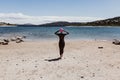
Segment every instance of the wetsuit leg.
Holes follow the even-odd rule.
[[[62,57],[64,50],[65,43],[63,42],[59,42],[59,47],[60,53],[60,57]]]

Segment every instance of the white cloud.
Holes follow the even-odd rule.
[[[82,22],[93,21],[102,19],[103,18],[90,17],[86,17],[72,16],[31,16],[20,13],[0,13],[0,22],[5,22],[12,23],[23,24],[27,23],[36,24],[40,24],[52,22],[57,21],[61,21],[76,22]]]

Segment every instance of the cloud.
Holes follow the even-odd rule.
[[[52,22],[58,21],[62,21],[75,22],[82,22],[93,21],[102,19],[103,18],[91,17],[86,17],[72,16],[31,16],[20,13],[0,13],[0,22],[6,22],[16,24],[16,23],[19,24],[24,24],[28,23],[35,24],[40,24]]]

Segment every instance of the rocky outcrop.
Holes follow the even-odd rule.
[[[0,26],[16,26],[16,24],[12,24],[3,22],[0,22]]]

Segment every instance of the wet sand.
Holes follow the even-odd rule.
[[[0,45],[0,80],[119,80],[120,78],[120,45],[115,45],[110,41],[95,41],[93,40],[91,41],[70,40],[66,42],[65,50],[64,55],[62,60],[55,59],[59,57],[58,41],[31,41],[20,43],[10,42],[9,45]]]

